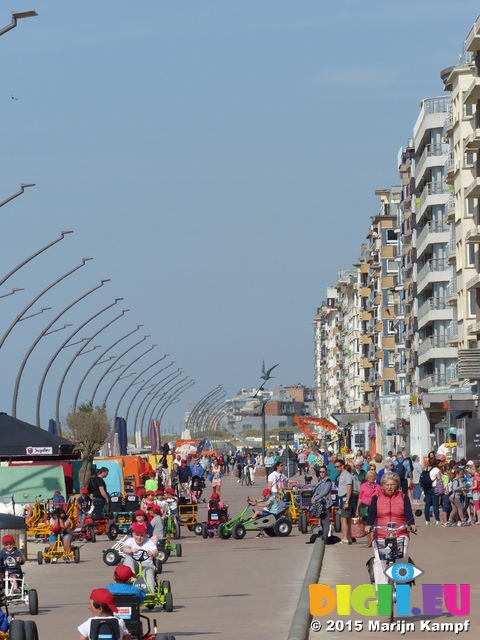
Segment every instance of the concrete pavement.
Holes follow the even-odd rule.
[[[167,613],[162,610],[148,614],[157,620],[159,633],[172,633],[178,638],[187,637],[202,639],[217,637],[223,640],[237,640],[245,635],[257,638],[286,638],[298,603],[301,589],[312,551],[312,546],[305,546],[308,536],[300,534],[296,525],[288,538],[255,538],[255,533],[249,531],[242,541],[199,538],[182,526],[183,558],[171,557],[165,565],[162,577],[171,581],[174,601],[174,612]],[[36,554],[45,544],[29,543],[29,557],[34,559],[26,565],[28,584],[38,590],[40,612],[36,619],[41,639],[62,640],[67,637],[76,637],[78,625],[88,617],[87,604],[91,589],[102,586],[112,581],[113,569],[103,564],[101,551],[112,545],[105,536],[100,536],[95,544],[87,543],[82,546],[80,564],[53,564],[39,566],[36,562]],[[247,488],[237,484],[235,478],[225,477],[223,483],[221,498],[228,503],[230,516],[238,514],[245,506],[246,496],[259,497],[265,485],[265,478],[258,478],[255,486]],[[30,618],[25,608],[19,607],[12,610],[21,617]],[[199,521],[205,520],[206,504],[199,507]],[[211,493],[209,485],[203,496],[208,498]]]
[[[409,553],[416,565],[425,572],[416,582],[411,595],[411,606],[423,609],[421,584],[469,583],[471,587],[471,610],[469,616],[460,618],[454,617],[447,613],[437,618],[425,615],[413,616],[402,619],[415,624],[415,632],[406,631],[404,635],[398,631],[389,631],[392,639],[401,637],[422,638],[429,631],[421,629],[421,622],[427,620],[438,623],[452,623],[470,620],[470,631],[462,631],[457,636],[452,632],[435,631],[435,638],[446,638],[470,636],[477,636],[480,625],[480,578],[478,572],[478,547],[480,539],[480,526],[446,528],[435,525],[426,526],[423,518],[416,518],[419,529],[418,536],[413,536],[409,548]],[[368,582],[365,564],[368,559],[373,556],[372,549],[366,549],[366,538],[350,546],[336,545],[326,547],[322,569],[318,582],[334,588],[336,584],[349,584],[353,587]],[[339,617],[335,612],[323,618],[314,618],[314,624],[321,621],[322,629],[318,631],[310,631],[309,640],[319,640],[324,637],[330,640],[352,637],[359,639],[376,637],[377,632],[368,631],[368,618],[360,616],[352,611],[351,617]],[[357,631],[346,629],[342,632],[335,630],[327,632],[327,620],[348,622],[349,618],[353,621],[358,620],[363,623],[363,631]],[[388,622],[387,618],[374,618],[384,622]]]

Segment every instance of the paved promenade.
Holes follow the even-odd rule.
[[[411,606],[422,609],[422,584],[471,583],[471,613],[466,619],[470,619],[470,630],[456,635],[452,632],[434,632],[434,638],[478,637],[480,626],[480,582],[478,556],[478,548],[480,540],[480,526],[473,526],[465,528],[446,528],[434,525],[426,526],[423,518],[416,518],[419,529],[418,536],[412,536],[408,554],[425,573],[418,579],[411,595]],[[368,582],[365,564],[368,559],[373,556],[372,549],[366,549],[366,538],[350,546],[335,545],[326,547],[323,566],[319,582],[334,587],[337,583],[350,584],[354,586]],[[346,622],[349,618],[336,616],[336,612],[323,618],[313,618],[322,622],[322,628],[319,632],[310,631],[309,640],[319,640],[324,637],[328,640],[352,638],[360,639],[384,636],[382,632],[376,633],[368,630],[368,618],[363,618],[352,611],[351,621],[361,620],[363,624],[363,631],[357,632],[348,630],[327,632],[326,620],[342,620]],[[428,637],[428,630],[421,631],[421,621],[430,620],[434,623],[464,622],[465,618],[455,618],[446,613],[438,619],[423,615],[404,618],[405,622],[414,622],[415,632],[407,632],[403,635],[399,632],[389,632],[391,639],[405,637],[414,639]],[[388,618],[377,618],[382,622],[388,622]]]
[[[295,525],[289,538],[255,538],[255,533],[249,531],[242,541],[199,538],[182,526],[183,557],[178,559],[172,556],[165,565],[162,577],[171,581],[174,600],[174,610],[171,614],[160,610],[148,614],[151,619],[156,619],[160,633],[172,633],[179,639],[189,637],[202,640],[218,637],[224,640],[238,640],[246,635],[253,638],[286,638],[297,604],[313,546],[305,546],[308,536],[301,535]],[[105,536],[100,536],[95,544],[83,544],[80,564],[37,565],[36,560],[26,563],[27,583],[38,590],[40,612],[36,619],[41,639],[56,640],[78,637],[77,626],[87,618],[89,613],[86,608],[91,589],[112,582],[113,569],[103,564],[101,551],[112,545]],[[230,504],[229,513],[236,516],[245,506],[245,496],[259,497],[265,485],[265,478],[259,478],[255,486],[247,488],[237,484],[234,478],[226,477],[222,489],[222,498]],[[45,546],[29,542],[29,558],[36,559],[36,552]],[[12,610],[20,617],[31,618],[25,608],[19,607]],[[200,505],[198,520],[203,521],[206,515],[206,505]],[[211,493],[208,486],[204,496],[208,498]],[[349,553],[352,549],[341,549]]]

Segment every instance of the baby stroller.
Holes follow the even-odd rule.
[[[203,538],[212,537],[217,534],[219,526],[224,522],[227,522],[229,518],[227,508],[220,508],[218,500],[210,500],[208,504],[207,521],[203,523],[199,523],[195,524],[194,531],[196,535],[202,535]]]
[[[204,479],[199,476],[193,476],[191,482],[190,490],[193,498],[198,502],[202,495],[204,487],[205,489],[205,484]]]

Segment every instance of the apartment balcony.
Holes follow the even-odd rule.
[[[478,274],[474,276],[474,277],[467,281],[466,287],[468,291],[469,290],[480,289],[480,274]]]
[[[470,336],[475,336],[479,334],[480,332],[480,322],[476,322],[471,324],[467,326],[467,334]]]
[[[444,166],[444,172],[445,182],[450,185],[454,183],[453,182],[455,172],[454,151],[450,150],[447,155],[447,159]]]
[[[417,274],[417,292],[419,293],[429,285],[435,282],[442,282],[450,279],[450,273],[451,269],[445,259],[429,259]]]
[[[476,225],[475,227],[467,232],[465,238],[465,242],[468,244],[479,244],[480,242],[480,225]]]
[[[465,190],[465,198],[479,198],[480,196],[480,177],[476,177],[473,181]]]
[[[427,390],[434,387],[445,387],[447,384],[447,378],[446,374],[433,374],[420,379],[418,383],[419,388]]]
[[[469,32],[465,41],[465,51],[475,53],[480,49],[480,14],[476,20]]]
[[[458,345],[458,324],[457,320],[452,320],[447,328],[447,339],[448,343],[452,346],[454,346]]]
[[[417,187],[419,186],[426,172],[433,167],[441,164],[439,157],[447,155],[449,151],[449,145],[444,143],[437,144],[427,144],[415,168],[415,178]]]
[[[448,265],[451,265],[456,264],[456,237],[454,236],[449,236],[448,242],[447,253],[446,261]]]
[[[451,104],[448,106],[446,118],[444,124],[444,129],[443,131],[445,140],[447,140],[451,134],[452,131],[455,123],[454,124],[453,113],[453,108]]]
[[[465,140],[465,152],[473,152],[477,153],[480,149],[480,128],[476,128],[473,133],[470,134]]]
[[[457,280],[456,275],[449,280],[449,284],[447,286],[447,303],[451,306],[457,306]]]
[[[447,337],[443,335],[442,336],[436,335],[438,336],[431,336],[423,341],[418,348],[418,361],[419,365],[423,364],[428,361],[438,359],[442,359],[455,358],[457,355],[457,350],[449,345]]]
[[[480,77],[475,77],[467,90],[463,95],[463,101],[464,105],[469,104],[476,104],[477,100],[480,100]]]
[[[446,221],[450,223],[454,222],[455,220],[455,197],[452,193],[450,195],[447,202],[447,208]]]
[[[439,220],[437,221],[431,221],[426,224],[418,236],[416,241],[417,253],[417,260],[421,256],[430,245],[439,243],[443,244],[449,242],[450,232],[450,226],[443,220]]]
[[[431,297],[422,303],[418,310],[417,316],[419,329],[434,321],[448,320],[452,317],[452,309],[448,306],[446,297]]]
[[[458,353],[458,376],[460,380],[464,379],[477,380],[480,378],[480,349],[461,349]]]
[[[450,192],[450,188],[443,180],[441,181],[427,183],[422,192],[420,198],[420,212],[417,218],[417,223],[419,223],[426,210],[429,206],[440,205],[444,205],[448,200],[448,195]]]

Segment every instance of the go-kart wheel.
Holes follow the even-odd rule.
[[[38,551],[37,556],[37,560],[39,565],[41,565],[43,562],[43,553],[42,551]]]
[[[36,624],[34,621],[26,621],[24,622],[25,628],[25,640],[38,640],[38,632]]]
[[[38,613],[38,594],[36,590],[34,589],[30,589],[28,593],[29,605],[29,611],[30,615],[37,615]]]
[[[336,511],[334,517],[334,531],[337,533],[341,532],[342,529],[341,524],[341,516],[340,512]]]
[[[291,523],[292,521],[292,516],[290,512],[291,511],[286,511],[285,516],[285,518],[289,520]]]
[[[208,535],[206,524],[207,523],[202,523],[202,532],[201,534],[204,539],[207,539]]]
[[[273,527],[268,527],[270,528],[265,528],[264,531],[267,535],[267,536],[272,537],[276,537],[277,534],[275,532]]]
[[[239,540],[243,539],[244,538],[246,534],[246,530],[243,524],[239,522],[235,523],[232,529],[232,535],[234,539]]]
[[[25,622],[15,619],[10,622],[9,637],[10,640],[26,640]]]
[[[275,522],[274,529],[275,533],[280,537],[286,537],[291,534],[292,528],[292,523],[285,518],[281,518]]]
[[[230,538],[231,534],[226,531],[224,525],[224,523],[222,523],[221,525],[220,523],[218,530],[218,534],[219,538],[223,539],[227,539]]]
[[[299,530],[302,534],[306,534],[308,529],[308,524],[307,517],[305,513],[301,513],[299,516],[298,526]]]
[[[214,536],[214,532],[208,532],[208,536],[209,538],[213,538]]]
[[[193,530],[194,532],[197,536],[201,536],[202,534],[203,527],[203,523],[197,523],[193,526]]]
[[[166,612],[172,612],[173,610],[173,596],[171,592],[168,592],[165,597],[165,603],[164,607]]]
[[[108,526],[107,531],[107,537],[112,541],[116,539],[118,535],[118,529],[115,523],[111,522]]]
[[[176,557],[181,557],[182,555],[182,545],[179,543],[177,543],[176,546]]]
[[[75,547],[74,550],[74,561],[75,563],[79,563],[80,561],[80,549],[77,547]]]
[[[195,527],[195,525],[188,525],[187,528],[190,532],[193,532]]]
[[[159,552],[157,557],[159,561],[163,564],[163,563],[167,562],[168,559],[170,554],[169,553],[167,550],[163,549],[159,549]]]
[[[90,532],[90,542],[95,543],[96,541],[96,534],[94,529],[91,529]]]
[[[174,537],[175,539],[179,539],[181,535],[181,529],[179,523],[175,523]]]
[[[157,556],[154,560],[154,563],[157,574],[161,574],[163,570],[163,564],[159,558]]]
[[[162,590],[169,592],[171,591],[171,586],[169,581],[167,580],[163,581],[162,582]]]
[[[108,566],[116,566],[120,561],[120,556],[116,549],[110,549],[103,552],[103,559],[104,563]]]

